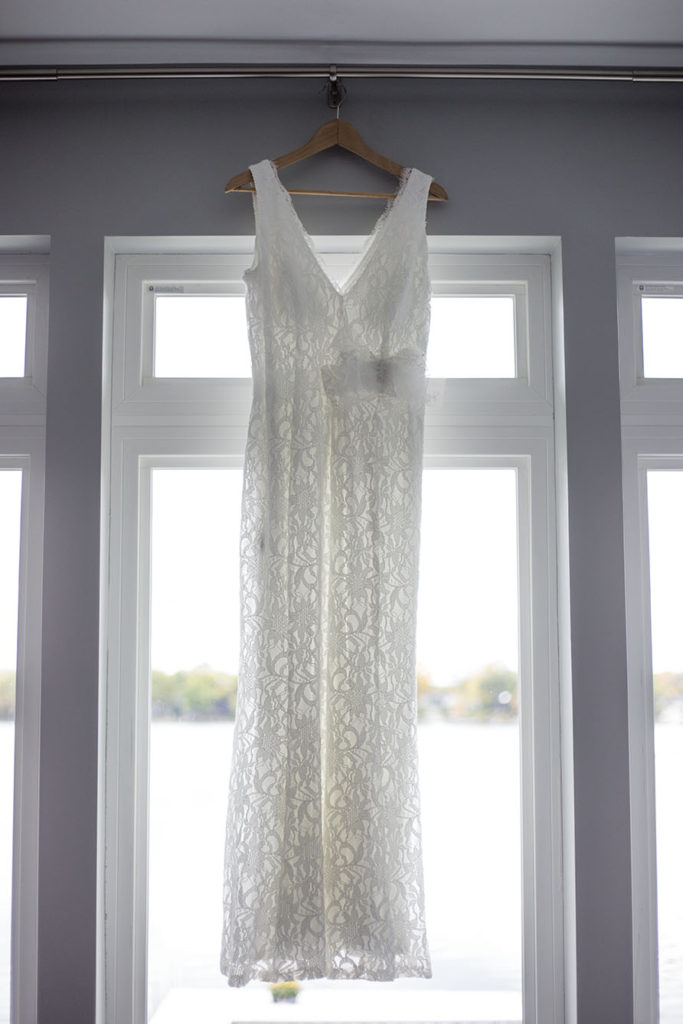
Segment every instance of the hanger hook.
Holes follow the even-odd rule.
[[[338,75],[336,65],[331,65],[329,73],[327,93],[327,106],[336,110],[336,116],[338,120],[340,116],[340,108],[347,91]]]

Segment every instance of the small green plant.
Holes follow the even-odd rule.
[[[297,996],[300,990],[300,984],[296,981],[284,981],[269,985],[272,996],[274,1002],[286,1001],[291,1002],[295,1002]]]

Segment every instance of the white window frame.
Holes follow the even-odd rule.
[[[22,417],[23,422],[29,416],[44,417],[47,376],[48,263],[45,255],[21,254],[11,255],[2,253],[2,240],[0,237],[0,295],[27,294],[27,306],[25,368],[23,377],[0,377],[0,408],[4,422],[6,417]]]
[[[37,1016],[39,746],[40,724],[42,593],[45,434],[45,404],[48,320],[48,256],[41,254],[3,251],[5,239],[0,238],[0,290],[1,294],[27,294],[27,345],[24,378],[0,378],[0,470],[16,469],[22,471],[21,519],[15,722],[10,1016],[11,1022],[33,1021]],[[13,249],[22,241],[12,238],[6,248]]]
[[[647,492],[648,470],[683,469],[683,379],[644,378],[642,352],[641,287],[649,294],[671,294],[670,287],[683,284],[683,239],[617,239],[617,288],[621,395],[627,652],[631,810],[631,868],[632,874],[634,1019],[640,1024],[658,1024],[659,1002],[655,800],[654,712],[650,607],[650,581]]]
[[[146,1024],[148,716],[149,698],[149,542],[151,471],[155,466],[239,466],[242,462],[251,397],[251,380],[152,379],[150,288],[182,287],[242,294],[241,275],[252,260],[253,237],[214,240],[198,239],[150,240],[109,239],[107,285],[113,319],[106,326],[104,463],[111,486],[110,525],[103,558],[103,606],[108,627],[103,637],[101,748],[105,753],[101,831],[100,1021],[104,1024]],[[561,1024],[565,1017],[564,973],[560,726],[557,607],[550,256],[542,244],[525,241],[525,250],[515,250],[516,243],[443,237],[430,240],[430,270],[435,294],[515,294],[518,378],[485,380],[431,380],[425,423],[425,466],[487,465],[515,468],[518,481],[520,596],[520,675],[529,698],[521,702],[523,890],[523,999],[525,1024]],[[317,237],[315,246],[329,265],[349,270],[364,241],[363,237]]]

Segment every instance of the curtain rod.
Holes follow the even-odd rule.
[[[611,81],[639,83],[683,83],[683,67],[662,68],[652,67],[643,68],[572,66],[540,66],[400,65],[357,65],[339,66],[337,73],[343,78],[421,78],[428,79],[566,81]],[[328,65],[190,64],[166,64],[132,65],[5,66],[0,68],[0,82],[72,81],[99,80],[165,79],[279,78],[328,78],[330,71]]]

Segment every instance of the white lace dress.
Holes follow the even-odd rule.
[[[429,320],[429,285],[425,228],[426,197],[431,179],[415,168],[403,174],[398,193],[379,220],[351,277],[340,288],[328,277],[271,162],[264,160],[251,168],[255,184],[256,250],[254,265],[245,274],[254,392],[246,452],[241,541],[242,634],[238,700],[226,841],[222,970],[232,986],[250,981],[324,977],[390,980],[400,975],[431,976],[425,933],[416,747],[415,627],[424,401],[424,362]]]

